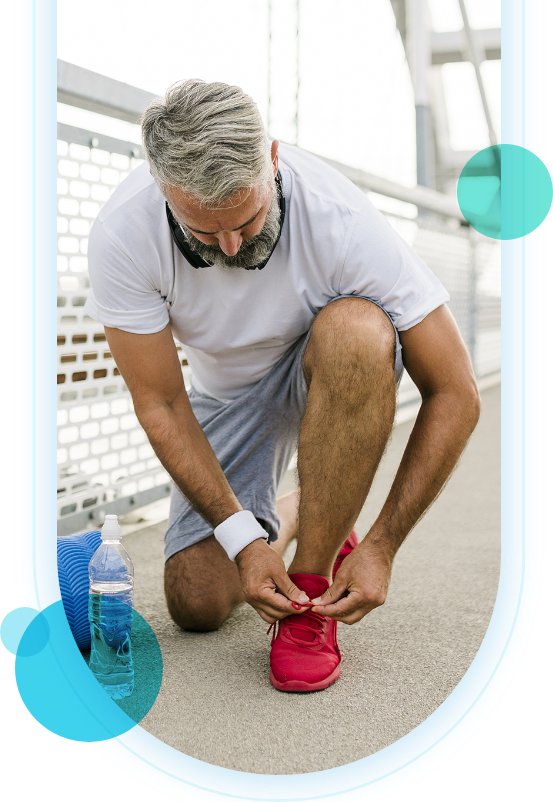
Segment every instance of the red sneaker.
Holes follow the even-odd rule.
[[[308,611],[303,613],[291,615],[278,622],[278,631],[275,624],[269,629],[274,628],[272,641],[270,681],[275,688],[283,691],[306,692],[324,689],[334,683],[340,675],[341,654],[337,642],[337,622],[327,617]],[[295,585],[306,593],[311,598],[319,597],[330,585],[325,578],[317,575],[297,573],[289,575]]]
[[[333,567],[332,580],[334,581],[337,572],[346,556],[350,554],[359,543],[355,530],[352,530],[342,547],[337,557]]]

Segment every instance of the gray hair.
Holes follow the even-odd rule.
[[[258,108],[252,99],[238,87],[218,82],[207,83],[197,78],[175,83],[169,87],[164,98],[155,99],[141,117],[143,147],[153,176],[162,190],[168,186],[178,188],[196,197],[203,206],[215,208],[224,204],[240,190],[273,185],[274,181],[269,142]]]

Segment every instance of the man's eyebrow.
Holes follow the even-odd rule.
[[[234,229],[231,229],[231,231],[237,231],[245,227],[254,221],[260,213],[263,207],[263,205],[254,216],[249,220],[243,224]],[[213,235],[219,233],[218,231],[214,232],[207,232],[196,230],[187,225],[185,227],[191,231],[195,233],[199,233],[205,235]]]

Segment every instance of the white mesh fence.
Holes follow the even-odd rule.
[[[103,328],[83,312],[89,286],[86,257],[89,230],[101,207],[119,183],[142,162],[135,145],[60,125],[58,147],[58,534],[66,534],[99,525],[107,512],[123,513],[165,497],[170,493],[170,480],[153,451],[134,413],[132,400],[108,348]],[[450,306],[473,357],[477,374],[482,376],[500,369],[500,251],[497,243],[474,241],[467,228],[429,225],[388,215],[391,224],[407,239],[445,285],[452,297]],[[405,376],[399,392],[399,404],[406,404],[419,396],[410,378]],[[182,347],[177,342],[186,386],[190,386],[190,373]]]
[[[132,399],[109,351],[103,328],[83,312],[89,286],[86,253],[90,228],[103,203],[109,198],[114,189],[143,160],[131,157],[133,144],[120,143],[129,155],[71,142],[58,140],[58,374],[58,533],[65,534],[100,523],[106,512],[122,513],[162,498],[170,493],[170,480],[153,451],[133,411]],[[182,353],[184,381],[189,387],[189,369]]]

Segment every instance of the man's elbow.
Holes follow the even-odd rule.
[[[465,384],[461,396],[461,402],[464,415],[470,434],[475,429],[480,417],[482,403],[481,398],[475,379],[472,376]]]
[[[155,393],[150,393],[139,396],[133,394],[134,410],[140,424],[149,436],[155,431],[164,430],[171,422],[182,418],[183,413],[186,419],[192,414],[189,406],[187,394],[183,383],[182,388],[176,388],[173,392]]]

